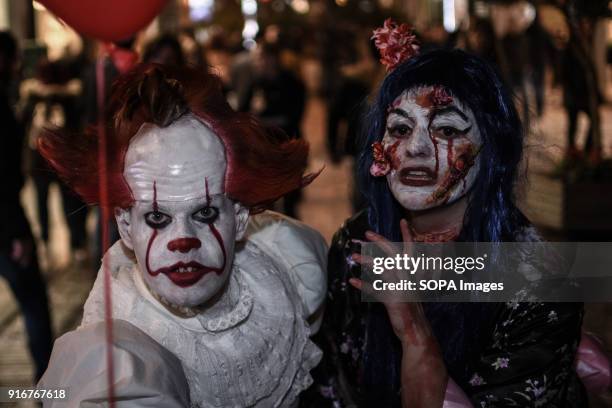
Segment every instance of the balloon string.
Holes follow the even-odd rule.
[[[104,66],[105,60],[103,56],[97,59],[96,64],[97,103],[98,111],[98,158],[99,180],[99,189],[101,217],[101,240],[103,256],[102,262],[104,298],[104,307],[105,327],[108,392],[109,404],[110,408],[115,408],[115,403],[113,350],[113,330],[112,315],[111,292],[111,280],[110,269],[108,266],[109,256],[106,252],[110,246],[109,225],[107,150],[107,138],[105,120],[105,77]]]

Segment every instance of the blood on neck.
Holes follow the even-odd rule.
[[[460,231],[462,226],[469,198],[467,194],[451,204],[446,204],[425,210],[413,211],[406,211],[406,217],[411,228],[416,235],[423,235],[445,233],[451,230],[456,230]]]

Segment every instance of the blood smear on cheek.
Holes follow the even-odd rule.
[[[391,163],[391,168],[395,170],[402,166],[400,164],[401,161],[397,154],[397,150],[400,143],[400,141],[397,141],[390,145],[385,148],[385,157],[388,162]]]

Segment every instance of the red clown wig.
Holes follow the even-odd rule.
[[[221,83],[218,77],[205,71],[188,68],[170,68],[155,64],[141,64],[117,80],[113,85],[112,98],[108,113],[107,134],[107,145],[108,206],[113,207],[129,208],[134,200],[123,174],[124,160],[130,140],[144,123],[152,123],[160,127],[168,126],[185,114],[190,113],[198,117],[212,129],[224,145],[227,163],[225,178],[225,192],[228,197],[248,207],[253,211],[259,210],[289,192],[307,185],[316,175],[303,175],[307,165],[308,145],[302,140],[289,140],[281,130],[266,127],[252,116],[232,110],[221,91]],[[96,131],[92,129],[83,135],[47,132],[39,140],[39,150],[63,180],[70,186],[89,204],[100,204],[99,193],[98,144]]]

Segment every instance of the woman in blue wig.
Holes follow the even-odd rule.
[[[459,50],[437,50],[421,54],[409,28],[389,21],[373,35],[383,62],[389,71],[369,111],[366,138],[359,163],[361,188],[369,203],[368,209],[348,220],[335,236],[329,258],[329,293],[322,339],[326,359],[320,369],[320,391],[334,406],[419,407],[442,407],[454,400],[462,400],[459,406],[494,407],[585,407],[585,390],[575,372],[574,361],[581,334],[583,305],[574,303],[363,303],[359,289],[365,284],[360,280],[359,242],[370,241],[382,244],[388,241],[437,242],[519,242],[539,241],[538,234],[516,205],[513,192],[523,149],[522,127],[511,98],[494,69],[484,61]]]

